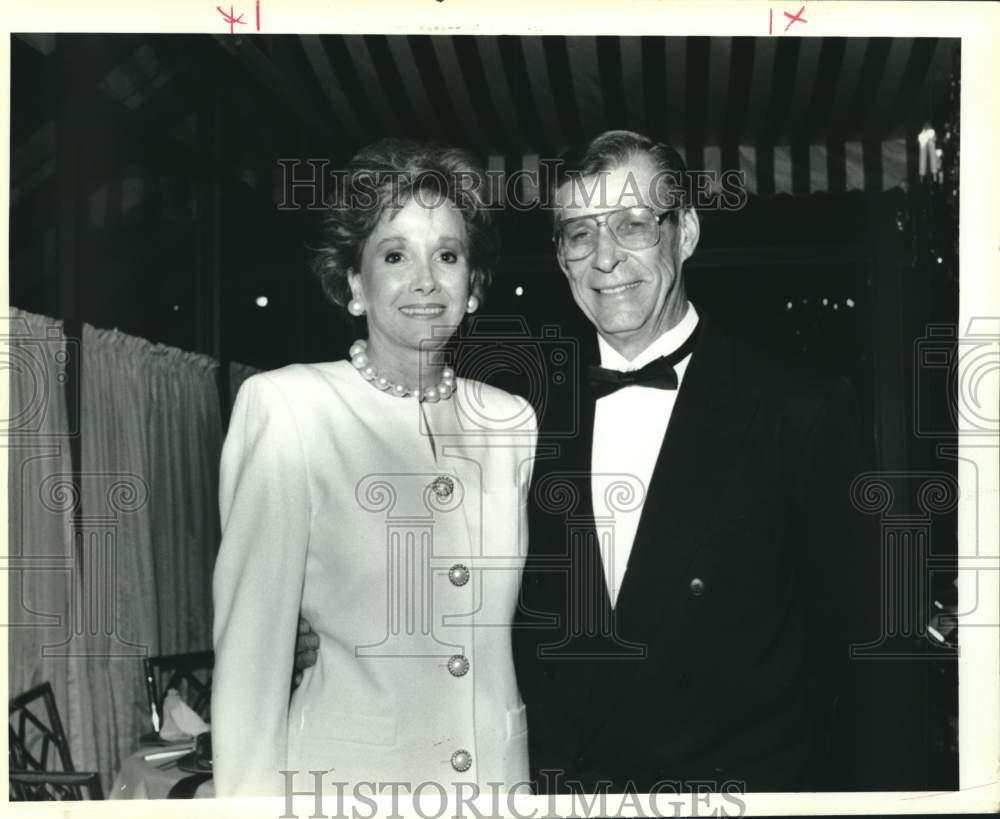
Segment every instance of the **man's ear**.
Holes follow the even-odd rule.
[[[570,275],[569,269],[565,261],[560,245],[556,243],[556,248],[555,253],[558,265],[563,273],[568,279]]]
[[[556,255],[557,261],[562,272],[568,279],[570,276],[569,270],[564,260],[561,252],[557,250]]]
[[[680,231],[679,246],[682,261],[686,261],[693,253],[697,246],[700,235],[700,223],[696,211],[692,208],[686,208],[679,213],[679,227]]]

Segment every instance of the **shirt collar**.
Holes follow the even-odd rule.
[[[699,318],[695,308],[690,302],[686,302],[686,313],[678,324],[663,333],[644,350],[631,360],[626,359],[606,342],[602,336],[598,335],[598,345],[600,353],[601,365],[606,368],[624,372],[636,370],[658,358],[672,353],[685,343],[697,325]]]

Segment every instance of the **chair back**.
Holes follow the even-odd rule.
[[[104,798],[99,776],[97,772],[55,771],[29,771],[12,769],[9,771],[10,801],[31,801],[100,800]]]
[[[164,700],[169,689],[175,689],[181,697],[199,716],[208,721],[210,716],[212,677],[214,665],[214,651],[202,651],[198,652],[151,657],[144,660],[144,669],[147,698],[151,713],[155,711],[162,726]]]
[[[74,771],[70,750],[59,715],[51,685],[45,682],[11,699],[9,703],[9,737],[10,769],[40,772],[61,771],[70,772]]]

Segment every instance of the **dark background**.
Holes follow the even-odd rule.
[[[464,145],[480,155],[556,154],[569,141],[609,127],[633,127],[683,146],[692,165],[705,144],[720,144],[724,164],[739,145],[835,145],[907,137],[908,183],[884,192],[878,184],[849,192],[841,178],[815,193],[797,177],[795,194],[776,194],[766,178],[740,211],[702,213],[702,242],[685,269],[690,295],[701,312],[811,368],[848,375],[859,394],[870,458],[879,469],[955,472],[954,462],[937,457],[937,444],[955,439],[948,419],[951,394],[914,362],[931,324],[954,330],[958,315],[957,204],[957,156],[944,156],[947,175],[939,185],[917,178],[916,135],[925,121],[957,140],[958,41],[915,40],[904,65],[893,64],[890,39],[870,38],[856,52],[844,39],[784,39],[774,45],[750,38],[731,38],[726,104],[715,112],[710,39],[641,37],[644,94],[628,108],[617,37],[597,38],[600,108],[574,95],[564,37],[540,37],[558,107],[554,134],[533,98],[522,37],[495,37],[520,120],[513,128],[490,102],[490,88],[474,37],[450,37],[471,107],[457,112],[442,62],[426,37],[403,37],[423,79],[427,101],[412,99],[388,36],[320,38],[340,91],[353,105],[357,120],[345,122],[298,36],[16,35],[12,36],[10,286],[12,305],[65,320],[70,335],[84,322],[260,368],[343,357],[358,332],[325,299],[308,272],[310,244],[317,240],[318,212],[275,207],[284,197],[278,159],[321,158],[338,168],[361,144],[391,133]],[[855,751],[870,778],[864,786],[880,789],[957,788],[957,751],[951,719],[958,713],[954,658],[881,661],[872,677],[872,713],[852,717],[873,724],[870,744]],[[505,253],[482,315],[519,317],[533,331],[556,323],[567,337],[590,335],[554,261],[544,213],[504,210],[499,215]],[[368,50],[391,108],[388,116],[369,100],[353,56],[360,40]],[[764,47],[774,48],[773,81],[762,100],[752,98],[750,73]],[[946,558],[956,553],[954,514],[933,520],[933,555]],[[830,106],[838,76],[857,69],[857,90],[846,106]],[[875,86],[891,71],[899,72],[898,92],[884,111],[876,110]],[[942,422],[935,436],[916,435],[913,419],[917,405]],[[820,49],[813,83],[794,82],[808,49]],[[678,43],[684,44],[681,73],[663,81]],[[927,640],[917,634],[911,647],[925,653]],[[224,366],[219,387],[229,405]],[[945,581],[937,596],[953,592]]]

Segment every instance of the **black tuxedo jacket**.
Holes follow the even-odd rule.
[[[624,581],[614,610],[609,603],[597,540],[608,535],[603,521],[594,521],[589,480],[595,399],[580,389],[578,434],[561,438],[565,420],[543,412],[530,504],[530,544],[513,640],[519,684],[527,707],[533,776],[540,791],[566,790],[574,779],[588,790],[608,781],[612,790],[693,787],[695,782],[760,791],[836,787],[821,777],[830,770],[825,754],[842,668],[847,657],[856,539],[850,521],[849,482],[860,469],[856,404],[849,382],[801,377],[743,347],[702,318],[699,338],[682,384],[649,486]]]

